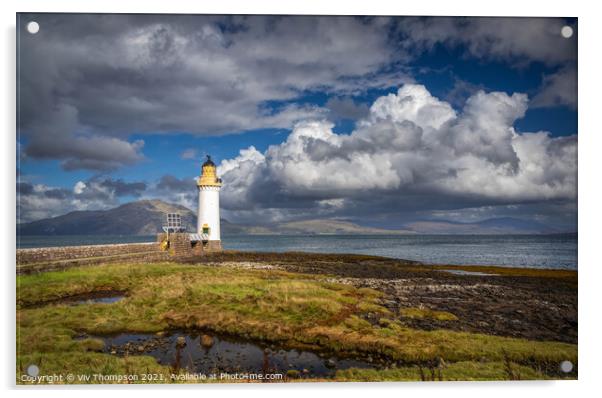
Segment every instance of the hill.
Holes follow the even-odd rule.
[[[17,225],[17,231],[23,235],[149,235],[160,232],[162,226],[165,222],[165,212],[177,212],[181,214],[183,225],[192,231],[196,224],[196,216],[192,211],[183,206],[168,203],[158,200],[142,200],[125,204],[109,210],[83,211],[76,211],[60,216]]]
[[[368,227],[361,226],[347,221],[336,220],[332,219],[315,219],[313,220],[296,221],[277,224],[274,228],[278,233],[285,234],[405,234],[414,232],[406,230],[392,230]]]
[[[420,234],[549,234],[563,232],[536,221],[523,220],[509,217],[502,218],[494,218],[472,223],[464,223],[448,221],[418,221],[406,224],[406,228]]]

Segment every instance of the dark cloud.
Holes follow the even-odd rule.
[[[141,152],[144,143],[141,139],[132,142],[96,133],[78,132],[85,129],[78,120],[78,110],[70,105],[56,105],[46,111],[39,111],[33,120],[24,121],[21,132],[29,141],[24,150],[24,156],[40,159],[57,159],[62,160],[62,165],[65,170],[89,169],[103,171],[110,171],[125,165],[133,164],[144,158]]]
[[[565,106],[577,110],[577,71],[575,67],[567,66],[552,74],[546,75],[543,80],[542,86],[539,91],[532,100],[532,107],[538,107]]]
[[[33,185],[29,183],[25,182],[17,182],[17,194],[20,195],[29,195],[33,193],[34,189]]]
[[[36,159],[60,159],[65,170],[87,169],[105,171],[132,164],[142,159],[143,140],[131,141],[127,138],[134,133],[168,133],[174,131],[203,135],[211,135],[265,127],[290,127],[295,120],[318,115],[325,111],[313,106],[288,105],[277,112],[265,113],[261,105],[266,101],[294,100],[305,90],[351,90],[366,85],[365,81],[354,84],[354,80],[376,73],[390,61],[392,51],[387,42],[387,19],[377,18],[362,20],[351,17],[237,17],[162,15],[136,15],[22,14],[22,21],[35,19],[42,27],[38,35],[20,34],[19,101],[20,133],[28,139],[24,154]]]
[[[133,182],[129,183],[122,180],[121,179],[115,180],[107,178],[99,182],[102,186],[107,188],[112,191],[115,195],[119,197],[124,196],[132,196],[139,197],[146,189],[148,185],[144,182]]]
[[[511,63],[516,66],[520,67],[533,62],[541,62],[551,66],[563,65],[567,63],[577,62],[577,39],[576,35],[569,39],[562,37],[561,30],[567,23],[564,18],[514,18],[484,17],[477,18],[465,17],[447,17],[431,18],[406,18],[396,26],[402,38],[402,43],[406,48],[416,50],[432,50],[436,44],[442,44],[450,47],[463,46],[467,55],[481,59],[493,59]]]
[[[445,99],[448,102],[457,109],[463,108],[466,102],[466,100],[479,91],[487,89],[484,85],[480,84],[474,84],[468,81],[454,77],[454,84],[451,90],[446,94]]]
[[[162,191],[169,191],[177,193],[186,192],[194,192],[196,185],[195,181],[191,178],[187,179],[180,179],[174,176],[170,175],[163,175],[159,180],[156,186],[157,190]]]
[[[54,199],[65,199],[69,197],[71,193],[71,191],[64,189],[50,189],[43,192],[46,197]]]
[[[369,112],[369,108],[367,104],[357,103],[350,98],[340,98],[334,97],[329,99],[325,105],[330,111],[329,116],[331,120],[347,119],[356,120],[366,117]]]

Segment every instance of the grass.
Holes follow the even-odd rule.
[[[400,315],[405,318],[418,319],[423,319],[428,318],[437,320],[442,321],[454,321],[459,320],[457,316],[449,312],[443,311],[437,311],[426,308],[409,307],[411,308],[400,308]]]
[[[137,356],[122,358],[100,353],[102,342],[94,339],[76,340],[75,336],[82,332],[95,335],[125,332],[156,332],[168,329],[195,328],[277,343],[291,348],[302,347],[360,357],[370,356],[407,364],[427,364],[442,358],[451,365],[444,377],[455,377],[466,380],[495,374],[495,378],[508,378],[504,370],[493,364],[505,361],[518,365],[524,378],[542,378],[534,369],[547,367],[567,359],[577,364],[577,346],[558,342],[542,342],[444,330],[424,331],[404,327],[397,317],[379,304],[381,293],[370,289],[358,289],[351,286],[325,282],[325,276],[301,274],[270,270],[252,270],[168,263],[154,264],[125,264],[92,266],[39,274],[18,276],[17,315],[17,374],[21,375],[29,363],[36,363],[44,373],[135,373],[154,372],[168,375],[170,370],[159,365],[151,357]],[[127,298],[115,303],[71,306],[58,304],[39,306],[44,302],[78,294],[108,290],[127,290]],[[405,381],[405,372],[413,377],[417,368],[409,367],[392,371],[348,371],[336,377],[378,380],[389,377]],[[413,308],[413,315],[451,318],[452,314]],[[379,325],[373,325],[362,317],[368,312],[381,314]],[[461,373],[460,368],[466,363],[474,364]]]
[[[337,381],[364,381],[368,382],[377,381],[489,381],[512,380],[543,380],[551,378],[543,373],[528,366],[512,363],[509,370],[508,364],[502,361],[491,362],[463,361],[440,367],[421,367],[417,366],[396,368],[384,370],[364,369],[350,369],[337,371],[336,376]]]

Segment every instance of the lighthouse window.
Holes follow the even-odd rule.
[[[204,226],[202,230],[202,233],[205,234],[209,234],[209,232],[210,230],[208,226]]]

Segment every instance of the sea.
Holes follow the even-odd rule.
[[[554,234],[552,235],[231,235],[222,236],[222,244],[225,249],[247,251],[274,252],[299,251],[325,253],[346,253],[365,254],[420,261],[431,264],[485,265],[496,265],[500,266],[563,269],[577,270],[577,234]],[[17,236],[17,248],[26,248],[120,243],[155,242],[155,236],[139,236],[99,235],[79,236]]]

